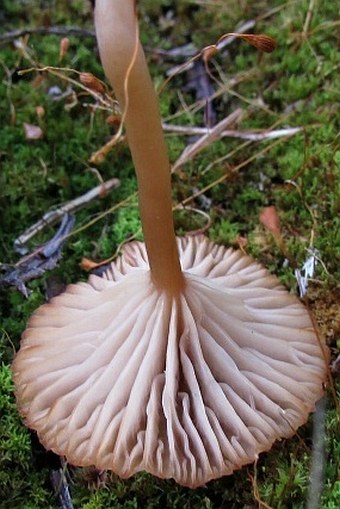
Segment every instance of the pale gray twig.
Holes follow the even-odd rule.
[[[30,239],[45,228],[54,224],[59,220],[67,213],[71,213],[87,204],[94,199],[101,195],[106,193],[120,185],[120,180],[113,178],[97,186],[86,193],[64,204],[53,210],[46,212],[40,220],[31,226],[21,235],[14,241],[14,245],[17,251],[23,254],[24,250],[23,247]]]
[[[241,119],[243,112],[241,108],[236,109],[236,110],[210,129],[207,129],[207,132],[200,137],[197,141],[186,147],[182,153],[172,167],[172,172],[174,172],[180,167],[193,158],[200,152],[205,148],[215,141],[221,137],[221,133],[228,127]]]
[[[324,395],[316,405],[316,410],[313,416],[313,441],[310,478],[309,489],[307,505],[307,509],[318,509],[322,506],[320,505],[324,482],[325,458],[325,429],[326,407],[326,398]]]
[[[67,26],[42,26],[40,27],[28,27],[21,29],[17,29],[6,32],[0,35],[0,43],[4,44],[12,41],[26,35],[50,35],[50,34],[62,36],[72,36],[89,37],[94,38],[95,34],[94,30],[89,30],[77,27]]]
[[[54,491],[58,498],[60,505],[61,509],[74,509],[74,508],[70,494],[69,488],[65,474],[62,468],[56,470],[52,470],[50,474],[50,480],[53,487]]]
[[[250,140],[255,141],[259,141],[293,135],[303,130],[303,127],[294,127],[290,128],[286,128],[268,131],[269,130],[255,131],[225,130],[221,132],[219,136],[220,138],[229,137]],[[164,131],[188,136],[209,134],[212,130],[211,128],[186,126],[163,123],[163,127]]]
[[[241,34],[249,32],[254,28],[256,24],[256,20],[249,20],[235,28],[234,32]],[[230,36],[230,37],[220,40],[222,41],[217,44],[217,49],[220,51],[224,49],[227,46],[234,42],[237,38],[236,36]]]

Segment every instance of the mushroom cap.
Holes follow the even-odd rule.
[[[30,319],[13,366],[18,406],[28,426],[36,430],[44,447],[64,456],[72,464],[112,470],[123,478],[143,470],[163,478],[173,478],[181,485],[196,487],[212,479],[230,474],[243,465],[254,461],[260,452],[268,450],[276,439],[290,436],[303,424],[321,396],[326,375],[326,356],[315,332],[309,315],[301,302],[281,285],[276,277],[243,253],[217,245],[201,235],[177,239],[186,287],[180,295],[174,296],[153,286],[144,244],[136,241],[124,247],[123,253],[102,278],[92,275],[87,282],[68,286],[65,292],[39,308]]]

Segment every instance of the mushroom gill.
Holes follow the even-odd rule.
[[[324,356],[315,334],[311,320],[303,305],[280,284],[276,277],[243,253],[216,245],[203,236],[176,239],[185,283],[183,290],[175,295],[157,287],[152,280],[144,244],[136,242],[126,245],[122,255],[106,272],[103,278],[91,276],[88,282],[69,286],[65,293],[39,308],[31,318],[23,336],[21,348],[12,366],[19,408],[28,426],[36,430],[45,447],[65,456],[70,463],[82,466],[93,465],[101,469],[110,469],[124,478],[144,469],[161,478],[174,478],[179,484],[195,487],[227,474],[254,460],[261,451],[268,450],[275,439],[291,436],[306,420],[323,391],[322,386],[326,370]]]

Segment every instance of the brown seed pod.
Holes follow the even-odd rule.
[[[238,37],[246,41],[250,44],[257,48],[260,51],[270,53],[274,50],[276,46],[276,42],[272,37],[262,34],[255,35],[251,34],[238,34]]]
[[[97,93],[104,95],[105,93],[105,89],[103,85],[99,79],[95,77],[92,73],[80,73],[80,77],[79,78],[81,83],[91,90]]]

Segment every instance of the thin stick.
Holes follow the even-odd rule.
[[[318,509],[320,506],[321,497],[324,484],[325,462],[325,430],[326,408],[326,398],[324,395],[316,405],[316,410],[313,416],[313,440],[311,468],[309,490],[308,496],[307,509]]]
[[[0,35],[0,43],[7,43],[26,35],[52,35],[69,36],[88,37],[95,38],[95,32],[91,30],[83,29],[78,27],[58,26],[51,26],[49,27],[31,27],[20,29],[12,30],[4,33]]]
[[[58,497],[61,509],[74,509],[74,508],[70,494],[68,483],[63,468],[56,470],[52,470],[50,474],[50,480],[53,487],[55,493]]]
[[[236,122],[239,121],[242,115],[243,111],[239,108],[232,113],[212,128],[208,130],[208,132],[201,137],[200,137],[198,141],[186,147],[180,156],[174,164],[172,168],[172,172],[174,172],[180,167],[190,160],[194,158],[196,154],[200,152],[205,148],[215,141],[220,138],[222,133],[227,127]]]
[[[43,215],[41,219],[31,226],[21,235],[14,241],[15,247],[20,248],[24,245],[34,236],[45,228],[54,224],[67,213],[71,213],[87,204],[99,196],[104,195],[113,189],[117,188],[120,184],[120,180],[113,178],[97,186],[86,193],[58,207],[57,209],[49,211]]]
[[[306,36],[310,26],[312,19],[314,11],[315,5],[315,0],[310,0],[310,1],[303,28],[303,35]]]
[[[300,127],[287,128],[275,130],[248,131],[232,130],[226,129],[219,134],[219,138],[228,137],[256,141],[261,141],[269,139],[273,139],[286,136],[289,136],[297,133],[303,131],[304,127]],[[197,127],[178,125],[174,125],[163,123],[163,127],[164,131],[176,134],[186,135],[184,136],[205,135],[211,133],[212,129],[204,127]]]

